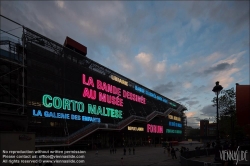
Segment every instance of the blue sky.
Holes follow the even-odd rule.
[[[149,88],[158,92],[163,95],[184,105],[188,108],[188,125],[196,127],[199,119],[209,118],[212,122],[216,112],[211,101],[215,95],[212,91],[216,81],[220,81],[225,90],[235,86],[235,83],[244,84],[249,84],[249,1],[215,1],[211,2],[205,1],[139,1],[135,2],[129,1],[44,1],[25,1],[15,2],[1,1],[1,14],[14,20],[25,26],[30,28],[63,45],[66,35],[87,46],[88,50],[87,57]],[[6,30],[10,30],[10,25],[1,20],[1,29]]]

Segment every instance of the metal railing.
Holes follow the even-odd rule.
[[[121,130],[128,125],[135,121],[142,121],[147,122],[151,121],[154,117],[159,116],[166,116],[172,112],[173,110],[174,109],[170,108],[168,110],[163,113],[164,112],[155,111],[150,114],[146,117],[142,117],[134,115],[132,115],[117,124],[94,123],[92,123],[86,126],[71,134],[67,137],[44,137],[36,138],[36,142],[39,143],[41,144],[39,145],[35,145],[38,147],[57,146],[68,146],[73,144],[74,143],[96,131],[96,130],[103,129]]]

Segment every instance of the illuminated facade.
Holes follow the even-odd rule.
[[[1,94],[0,99],[0,111],[1,115],[5,114],[1,120],[1,127],[3,131],[17,130],[12,126],[17,125],[15,119],[22,121],[28,120],[28,125],[19,130],[27,129],[27,131],[36,133],[36,147],[63,146],[76,145],[91,148],[96,147],[122,146],[152,144],[158,144],[165,141],[176,140],[183,140],[184,126],[184,112],[186,108],[178,103],[155,92],[93,61],[86,56],[87,52],[87,48],[67,37],[63,46],[27,28],[23,27],[24,31],[24,51],[22,46],[14,43],[17,48],[15,53],[1,49],[1,69],[8,68],[5,70],[1,70],[1,85],[11,91],[15,90],[15,94],[9,95],[7,93]],[[20,65],[25,67],[16,71],[16,70]],[[14,74],[18,81],[12,81]],[[8,75],[10,70],[15,71]],[[20,60],[14,58],[19,56]],[[27,58],[22,59],[23,55]],[[5,43],[9,45],[10,41]]]

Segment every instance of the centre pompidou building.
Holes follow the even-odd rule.
[[[64,146],[75,146],[89,148],[97,147],[124,146],[137,146],[151,144],[161,144],[167,141],[180,141],[184,139],[185,117],[184,111],[188,109],[178,103],[106,67],[92,60],[87,57],[87,48],[67,36],[64,46],[26,27],[23,27],[23,31],[18,43],[11,40],[1,39],[0,44],[9,49],[0,49],[0,97],[1,131],[19,131],[32,132],[36,134],[36,147]]]

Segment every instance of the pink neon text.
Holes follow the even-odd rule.
[[[147,124],[147,132],[150,133],[163,133],[163,126],[154,125],[150,124]]]

